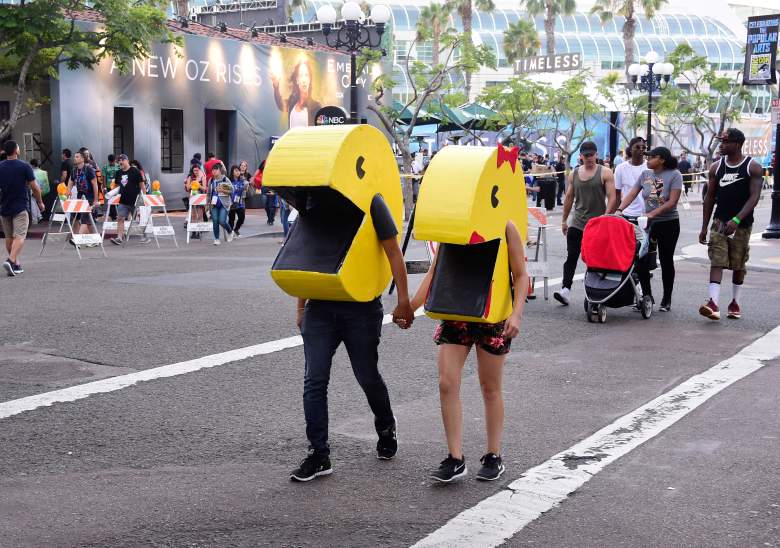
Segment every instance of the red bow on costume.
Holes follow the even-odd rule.
[[[498,144],[497,164],[497,168],[500,168],[505,161],[509,161],[513,173],[515,172],[518,159],[519,155],[519,148],[516,146],[509,148],[507,148],[500,144]]]

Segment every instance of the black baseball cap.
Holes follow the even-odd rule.
[[[727,128],[722,134],[717,136],[717,139],[724,141],[734,142],[738,144],[744,144],[746,138],[743,132],[736,128]]]
[[[580,149],[580,154],[592,154],[597,152],[597,147],[594,141],[586,141],[581,144]]]
[[[128,156],[125,154],[120,154],[117,158],[117,160],[121,161],[124,160],[129,160]]]

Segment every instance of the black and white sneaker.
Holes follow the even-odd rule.
[[[291,472],[290,477],[291,481],[303,482],[307,482],[319,477],[332,474],[332,469],[330,460],[328,456],[324,456],[311,452],[306,458],[302,460],[299,466]]]
[[[396,431],[396,426],[394,424],[379,433],[379,438],[376,446],[377,458],[381,460],[390,460],[396,455],[398,447]]]
[[[13,269],[14,275],[20,275],[24,273],[24,269],[22,267],[19,263],[15,263],[12,265]]]
[[[476,479],[483,481],[493,481],[498,479],[505,472],[505,467],[503,464],[501,456],[491,453],[486,453],[480,460],[482,465],[476,477]]]
[[[437,470],[431,473],[430,478],[439,482],[448,483],[453,481],[466,475],[468,471],[465,461],[465,456],[458,460],[448,454],[447,458],[443,460]]]
[[[555,291],[553,295],[554,299],[563,305],[568,307],[570,300],[570,288],[563,288],[559,291]]]
[[[3,268],[6,270],[8,276],[11,277],[16,276],[16,271],[15,273],[14,264],[9,260],[11,259],[8,259],[2,263]]]

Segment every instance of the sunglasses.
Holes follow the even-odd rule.
[[[582,156],[585,158],[589,158],[594,156],[597,154],[594,152],[588,152],[586,153],[582,153]]]

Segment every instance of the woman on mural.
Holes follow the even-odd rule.
[[[312,98],[313,84],[313,71],[310,62],[306,59],[301,59],[296,65],[290,77],[291,92],[286,100],[282,98],[279,88],[279,77],[275,74],[271,75],[274,92],[274,96],[278,109],[289,114],[289,128],[312,126],[317,112],[322,106]]]

